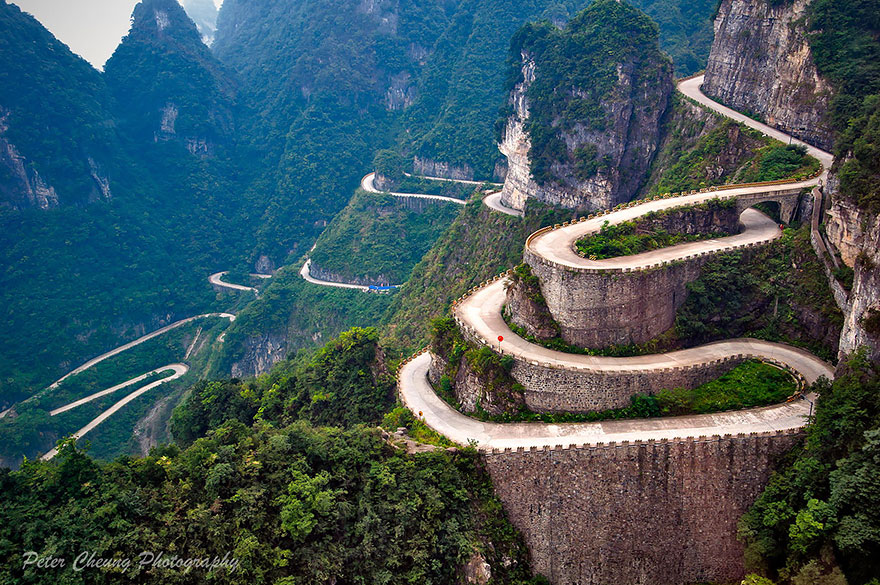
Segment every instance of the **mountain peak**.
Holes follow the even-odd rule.
[[[140,38],[149,38],[166,41],[170,39],[177,44],[187,44],[193,42],[202,43],[201,37],[195,24],[188,16],[184,9],[177,0],[144,0],[134,7],[132,18],[132,25],[129,36]]]

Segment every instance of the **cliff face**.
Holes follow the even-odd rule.
[[[850,353],[863,346],[868,348],[869,356],[875,359],[880,358],[880,312],[880,216],[867,212],[845,197],[836,192],[838,182],[833,174],[829,179],[828,189],[832,194],[832,205],[827,215],[827,232],[830,242],[837,248],[844,263],[854,269],[853,286],[849,296],[849,305],[840,339],[840,355]]]
[[[657,49],[656,31],[646,17],[634,9],[615,2],[598,2],[572,20],[562,31],[539,24],[521,33],[521,76],[509,94],[508,105],[510,109],[498,148],[508,159],[508,171],[502,195],[505,205],[524,210],[526,199],[532,199],[569,208],[586,210],[607,208],[632,199],[644,180],[660,142],[660,119],[666,111],[672,89],[672,65]],[[600,31],[592,29],[600,24],[621,34],[611,41]]]
[[[704,91],[734,109],[758,115],[767,123],[827,150],[832,146],[833,134],[828,115],[831,85],[818,74],[806,36],[804,25],[809,0],[797,0],[776,4],[763,0],[722,0],[715,23],[715,37],[705,74]]]

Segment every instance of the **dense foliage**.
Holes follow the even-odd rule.
[[[142,5],[138,21],[155,19],[144,7],[162,8],[170,21],[162,36],[155,36],[147,24],[139,23],[107,65],[109,73],[102,77],[60,43],[32,35],[49,36],[36,22],[5,3],[0,6],[0,15],[5,22],[1,71],[10,76],[0,91],[10,91],[15,99],[0,98],[25,119],[39,122],[39,129],[21,125],[11,116],[9,138],[19,142],[23,154],[39,165],[41,155],[33,153],[14,128],[27,131],[27,140],[40,140],[39,150],[52,154],[56,163],[75,153],[88,155],[100,165],[99,173],[109,179],[110,196],[90,196],[94,203],[47,210],[0,211],[0,262],[5,268],[0,277],[3,305],[0,345],[0,404],[6,405],[27,396],[87,359],[170,321],[229,305],[213,293],[205,277],[218,269],[245,264],[253,225],[243,211],[249,202],[236,197],[241,177],[215,138],[215,156],[192,155],[183,139],[161,140],[137,124],[152,122],[157,133],[164,78],[178,106],[177,130],[200,132],[201,102],[226,99],[203,83],[217,72],[196,74],[195,69],[221,68],[202,44],[178,3],[153,1]],[[102,92],[96,99],[105,105],[98,129],[91,129],[91,118],[74,110],[74,97],[94,86]],[[152,97],[118,102],[105,84],[115,88],[135,81]],[[75,187],[61,181],[55,185],[62,197],[74,194]],[[99,141],[112,152],[92,151],[90,140]],[[140,59],[147,46],[156,59]],[[78,175],[69,168],[64,176],[74,180]],[[115,128],[118,135],[106,137],[107,130]],[[56,83],[67,89],[55,93]],[[189,58],[196,52],[199,63]],[[48,168],[46,177],[55,182]]]
[[[660,149],[653,164],[651,176],[642,192],[649,195],[685,191],[719,185],[793,178],[804,178],[820,168],[818,160],[808,156],[797,146],[785,145],[743,125],[721,116],[676,94],[673,100],[672,110],[663,123]]]
[[[596,144],[585,144],[571,151],[564,137],[577,131],[603,131],[610,122],[609,102],[618,83],[618,66],[624,66],[637,78],[652,79],[669,64],[657,47],[659,32],[657,26],[644,13],[624,3],[613,0],[598,0],[576,15],[562,30],[548,22],[526,25],[515,34],[511,43],[508,90],[522,80],[521,61],[524,55],[535,62],[535,76],[526,93],[530,106],[528,119],[524,127],[531,141],[529,156],[531,175],[538,184],[561,180],[554,172],[554,165],[567,164],[573,167],[580,180],[585,180],[611,163],[597,157]]]
[[[699,233],[671,233],[662,227],[639,230],[636,222],[629,221],[611,225],[606,221],[598,233],[577,241],[576,246],[577,251],[581,256],[594,260],[637,254],[683,243],[722,237],[729,234],[715,232]]]
[[[378,335],[375,329],[352,328],[330,342],[314,354],[277,364],[269,374],[248,380],[201,381],[194,386],[188,399],[175,410],[172,422],[172,434],[185,446],[228,420],[236,420],[249,425],[255,420],[270,420],[288,424],[299,419],[307,420],[316,425],[351,426],[357,423],[378,424],[394,402],[394,381],[385,368],[377,342]]]
[[[479,179],[490,179],[499,156],[489,129],[497,115],[497,108],[506,94],[504,66],[512,36],[524,23],[545,20],[561,28],[575,14],[590,3],[582,0],[470,0],[459,5],[456,14],[431,51],[417,90],[417,97],[405,116],[408,134],[401,138],[404,150],[411,144],[412,153],[423,158],[448,162],[458,166],[468,165]],[[712,16],[715,0],[638,0],[633,3],[659,24],[661,46],[672,56],[678,72],[686,76],[705,67],[712,38]]]
[[[490,564],[497,583],[539,583],[530,579],[525,548],[501,512],[501,507],[474,451],[451,453],[442,450],[411,456],[390,446],[373,430],[360,427],[349,430],[313,428],[301,421],[280,430],[263,421],[250,428],[231,421],[184,450],[167,446],[142,459],[123,459],[101,466],[68,444],[61,451],[59,464],[29,463],[17,472],[0,474],[4,505],[0,513],[0,582],[13,583],[103,582],[122,579],[148,583],[286,583],[317,582],[450,584],[460,580],[462,568],[478,550]],[[181,558],[236,559],[235,571],[226,568],[181,570],[138,564],[142,551]],[[72,570],[74,557],[92,550],[101,558],[131,559],[133,566],[127,570],[87,568],[78,574]],[[64,569],[22,569],[22,555],[27,550],[68,559]]]
[[[401,355],[426,344],[430,320],[445,314],[453,301],[475,285],[521,263],[523,243],[529,234],[541,227],[572,219],[573,212],[541,205],[529,200],[525,218],[518,218],[492,211],[478,200],[467,204],[448,229],[414,268],[407,284],[393,299],[383,321],[383,345]]]
[[[830,80],[835,90],[832,102],[832,121],[839,134],[836,144],[836,162],[839,166],[841,192],[864,208],[875,213],[880,211],[880,88],[880,42],[878,38],[880,7],[878,0],[818,0],[810,4],[810,47],[819,72]]]
[[[210,318],[197,322],[188,324],[127,350],[67,379],[54,389],[44,391],[16,405],[12,414],[0,419],[0,465],[16,467],[24,457],[34,459],[52,448],[58,439],[78,430],[113,404],[149,382],[148,380],[119,389],[111,394],[55,416],[50,416],[50,411],[105,389],[110,388],[157,368],[181,362],[198,334],[200,343],[199,352],[195,348],[187,360],[192,367],[192,372],[177,380],[153,390],[115,414],[83,439],[93,443],[92,455],[100,457],[112,457],[127,451],[133,446],[128,442],[136,422],[158,397],[171,395],[174,390],[192,383],[204,354],[209,353],[211,341],[224,330],[228,323],[226,319]],[[167,371],[158,377],[169,376]]]
[[[398,285],[406,281],[413,267],[447,228],[461,208],[454,203],[407,201],[388,195],[368,193],[360,191],[342,212],[338,214],[318,239],[315,248],[310,254],[313,265],[337,275],[344,281],[356,280]]]
[[[4,505],[0,513],[0,583],[101,583],[122,578],[148,583],[307,583],[462,583],[464,566],[474,558],[491,564],[493,583],[546,585],[544,578],[530,578],[526,548],[506,518],[474,450],[440,449],[410,455],[364,424],[409,425],[436,441],[422,425],[397,409],[381,416],[393,403],[392,384],[377,346],[375,331],[355,329],[317,351],[282,364],[256,381],[199,382],[172,419],[182,445],[156,448],[144,459],[123,458],[101,465],[65,442],[55,463],[26,462],[18,472],[0,471]],[[180,558],[235,559],[235,567],[183,570],[138,563],[142,551]],[[106,559],[130,560],[132,566],[72,570],[73,558],[89,550]],[[66,567],[53,569],[22,568],[26,550],[67,559]],[[305,420],[344,425],[348,428],[316,428]]]
[[[787,229],[780,240],[763,247],[752,255],[741,253],[726,254],[710,261],[703,268],[701,277],[688,285],[688,298],[677,313],[674,335],[693,344],[746,335],[804,346],[825,359],[833,359],[836,355],[837,342],[843,318],[834,301],[824,273],[810,246],[807,227],[796,230]]]
[[[856,354],[843,366],[834,382],[816,385],[820,394],[816,406],[814,423],[808,428],[806,444],[790,456],[740,523],[740,537],[747,544],[746,559],[753,569],[793,585],[877,583],[880,572],[880,512],[876,504],[880,495],[880,377],[875,364],[867,363],[863,355]]]

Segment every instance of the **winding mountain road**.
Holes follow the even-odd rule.
[[[231,322],[235,320],[235,315],[228,313],[208,313],[183,319],[175,322],[156,330],[130,342],[113,349],[90,360],[61,377],[49,386],[48,389],[56,389],[63,381],[72,376],[82,372],[103,361],[169,331],[196,320],[211,317],[217,317],[229,319]]]
[[[172,375],[152,382],[132,392],[117,402],[79,430],[71,435],[74,439],[78,439],[95,428],[126,405],[150,390],[158,386],[176,379],[186,374],[189,368],[184,364],[170,364],[111,388],[95,394],[51,412],[53,416],[101,396],[106,395],[119,389],[142,380],[151,374],[172,370]],[[53,448],[41,457],[42,460],[51,460],[57,453],[57,449]]]
[[[481,450],[569,445],[594,445],[600,443],[670,439],[795,429],[802,427],[810,413],[815,396],[810,393],[805,399],[767,407],[711,414],[649,419],[616,420],[590,423],[494,423],[482,422],[458,412],[437,396],[427,379],[431,356],[426,351],[401,367],[399,374],[399,386],[403,403],[433,429],[461,445],[474,441]]]
[[[239,291],[252,291],[259,296],[259,290],[255,287],[230,283],[223,281],[222,277],[226,275],[230,271],[220,271],[209,276],[209,282],[213,285],[223,288]],[[272,278],[272,275],[252,273],[249,276],[257,278],[266,279]]]
[[[425,194],[404,193],[396,192],[381,191],[374,186],[375,176],[376,172],[371,172],[363,177],[361,183],[361,188],[370,193],[383,194],[387,194],[395,197],[424,199],[437,201],[450,202],[462,205],[466,205],[467,201],[463,199],[445,196]],[[453,181],[456,182],[465,182],[463,181]]]
[[[466,200],[450,197],[434,195],[391,192],[381,191],[376,188],[374,184],[375,176],[375,171],[364,176],[361,182],[361,188],[366,191],[372,193],[384,193],[399,197],[410,197],[446,201],[452,202],[463,205],[467,203]],[[483,199],[484,204],[491,209],[505,214],[517,217],[522,217],[523,213],[520,211],[506,206],[501,203],[501,193],[499,191],[486,195]],[[424,179],[459,183],[476,186],[486,184],[483,182],[433,177],[418,177]],[[408,176],[412,177],[413,175],[405,173]]]
[[[706,415],[575,424],[524,423],[516,424],[483,423],[456,411],[437,396],[427,379],[431,356],[426,351],[400,367],[399,390],[404,403],[433,429],[460,443],[476,441],[480,449],[530,447],[667,439],[795,429],[802,427],[812,408],[814,396],[775,406]],[[809,353],[786,345],[751,339],[733,339],[668,353],[622,358],[580,355],[556,351],[531,343],[513,332],[504,321],[501,312],[506,299],[507,278],[500,278],[481,287],[455,305],[454,318],[483,343],[497,351],[525,361],[538,362],[576,371],[653,371],[684,366],[696,366],[734,355],[745,355],[781,363],[800,373],[809,384],[822,377],[833,378],[834,368]],[[777,185],[746,186],[647,201],[590,219],[535,233],[526,243],[528,251],[546,260],[572,269],[613,270],[639,269],[704,253],[719,253],[744,246],[765,243],[779,237],[781,233],[775,223],[757,210],[747,209],[741,214],[742,232],[733,236],[683,244],[635,255],[592,261],[577,254],[574,245],[577,240],[599,230],[604,223],[616,224],[655,211],[699,203],[716,198],[734,198],[769,192],[815,187],[823,182],[832,161],[831,154],[806,144],[809,153],[822,162],[823,174],[808,180]],[[714,110],[782,141],[789,141],[787,135],[714,102],[701,92],[702,76],[679,82],[678,88],[683,94]]]

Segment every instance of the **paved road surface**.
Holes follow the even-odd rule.
[[[576,424],[519,423],[515,424],[484,423],[468,417],[451,408],[436,395],[426,378],[431,355],[426,352],[400,368],[399,387],[404,403],[435,430],[460,443],[476,441],[481,448],[507,448],[682,438],[793,429],[803,426],[815,397],[811,395],[791,403],[734,412],[677,417]],[[510,330],[500,314],[506,297],[504,278],[480,288],[456,306],[455,316],[493,349],[522,359],[557,365],[575,370],[629,371],[658,369],[702,364],[732,355],[741,354],[764,358],[788,365],[812,382],[823,376],[833,379],[833,368],[811,354],[789,346],[752,339],[734,339],[664,354],[619,358],[567,354],[530,343]],[[618,223],[659,209],[696,203],[720,196],[728,197],[772,190],[815,186],[823,176],[777,187],[745,187],[654,201],[545,233],[532,239],[529,249],[555,262],[573,267],[610,268],[637,268],[704,252],[719,252],[745,244],[769,241],[780,236],[779,228],[757,210],[747,210],[742,214],[743,232],[731,237],[684,244],[642,254],[592,262],[577,255],[573,248],[575,240],[599,229],[604,222]],[[680,82],[678,88],[682,93],[723,114],[784,142],[790,141],[787,135],[713,102],[700,91],[702,76]],[[809,153],[819,159],[827,173],[832,161],[831,154],[806,144]],[[497,340],[499,334],[505,339],[501,344]]]
[[[827,152],[788,135],[781,131],[748,117],[717,102],[702,93],[701,88],[705,77],[701,75],[693,78],[680,81],[677,86],[679,92],[724,116],[744,124],[782,142],[798,144],[805,146],[809,154],[818,159],[826,170],[830,168],[833,161],[833,155]]]
[[[361,188],[366,191],[372,193],[382,193],[391,195],[397,197],[408,197],[450,202],[462,205],[467,204],[466,200],[457,198],[437,195],[406,193],[379,191],[374,185],[375,172],[371,172],[363,177],[361,183]]]
[[[113,393],[128,386],[139,382],[154,374],[157,374],[168,370],[170,366],[163,366],[114,386],[100,391],[50,411],[50,416],[55,416],[102,397]]]
[[[712,414],[650,419],[617,420],[592,423],[551,424],[547,423],[486,423],[466,416],[451,407],[436,395],[426,378],[430,362],[430,354],[426,352],[402,367],[399,373],[399,386],[404,404],[421,417],[428,426],[458,443],[465,444],[473,440],[480,449],[581,445],[593,445],[600,443],[669,439],[794,429],[802,427],[811,409],[813,394],[794,402],[761,408]]]
[[[95,428],[130,402],[134,400],[155,387],[183,376],[188,371],[188,367],[184,364],[172,364],[156,370],[153,372],[172,370],[172,375],[152,382],[139,389],[134,391],[113,405],[71,436],[78,439]],[[54,448],[41,457],[42,460],[51,460],[57,453],[57,449]],[[134,383],[135,379],[132,379],[122,385],[126,385]]]
[[[501,200],[501,191],[491,193],[485,196],[483,200],[484,204],[488,206],[491,209],[509,215],[517,217],[521,217],[524,215],[522,211],[504,205]]]
[[[233,290],[244,291],[252,291],[258,295],[259,295],[259,290],[254,287],[224,282],[221,278],[227,274],[228,274],[228,271],[220,271],[222,272],[215,273],[209,276],[209,282],[213,285]],[[249,276],[264,279],[269,279],[273,275],[259,274],[254,273]]]
[[[50,385],[49,389],[57,388],[63,381],[69,377],[77,374],[111,357],[147,341],[162,334],[198,319],[210,317],[219,317],[229,319],[231,322],[235,320],[235,315],[228,313],[208,313],[183,319],[156,330],[137,339],[98,356],[88,361],[82,365],[66,374]]]
[[[589,220],[546,232],[535,237],[529,242],[529,249],[540,256],[561,265],[577,268],[606,269],[642,268],[657,264],[711,252],[723,252],[747,245],[765,243],[781,237],[782,232],[776,223],[758,210],[750,208],[745,210],[739,219],[744,229],[738,235],[686,243],[638,254],[598,260],[590,260],[579,255],[575,248],[576,241],[599,231],[606,220],[612,225],[639,217],[649,212],[686,205],[710,198],[705,196],[713,194],[696,194],[693,195],[653,201],[631,208],[622,210]]]

